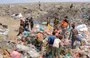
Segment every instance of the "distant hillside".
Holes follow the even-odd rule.
[[[89,15],[90,11],[90,4],[88,3],[40,3],[42,4],[37,3],[33,3],[31,4],[20,4],[16,5],[18,4],[8,5],[0,5],[0,16],[10,16],[15,13],[21,13],[26,17],[31,16],[35,19],[42,19],[40,20],[44,19],[43,20],[47,18],[48,17],[52,19],[54,18],[55,14],[57,14],[59,19],[61,19],[66,16],[67,16],[71,19],[79,19],[84,18],[81,16],[86,15],[88,15],[86,17]]]

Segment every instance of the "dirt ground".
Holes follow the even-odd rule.
[[[16,38],[17,32],[14,30],[18,30],[19,26],[19,20],[14,20],[13,18],[5,16],[6,17],[0,17],[0,23],[2,23],[4,25],[8,25],[9,31],[9,39],[15,40],[14,39]]]

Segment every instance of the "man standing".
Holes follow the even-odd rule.
[[[30,25],[31,29],[32,30],[34,26],[33,18],[31,17],[29,20]]]
[[[71,45],[73,50],[74,46],[74,43],[76,40],[81,42],[81,38],[79,38],[77,29],[75,29],[75,23],[73,23],[72,25],[71,34],[70,32],[71,38]]]
[[[67,15],[63,21],[62,21],[60,26],[62,29],[62,34],[66,40],[66,32],[69,26],[69,21],[66,19],[68,18]]]

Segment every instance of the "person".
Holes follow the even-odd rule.
[[[24,32],[24,28],[25,27],[21,26],[19,27],[19,31],[17,35],[18,36]]]
[[[47,22],[46,26],[48,26],[49,23],[50,25],[50,20],[48,16],[47,18]]]
[[[40,52],[42,50],[43,40],[44,40],[44,36],[42,32],[38,32],[36,36],[35,42],[36,40],[35,45],[38,49]]]
[[[67,15],[63,21],[62,20],[60,27],[61,25],[62,31],[62,36],[63,34],[65,39],[66,37],[66,33],[67,29],[69,26],[69,21],[66,19],[68,18]]]
[[[25,24],[24,18],[22,19],[20,19],[20,26],[23,26],[24,28],[24,22]]]
[[[77,29],[75,29],[75,23],[73,23],[72,26],[71,33],[70,31],[71,37],[71,45],[73,50],[74,46],[74,43],[76,40],[81,42],[81,38],[79,38]]]
[[[61,36],[62,30],[58,28],[55,29],[53,29],[53,32],[55,32],[55,36],[58,37],[60,34]]]
[[[40,0],[39,3],[39,10],[41,6]]]
[[[62,21],[60,26],[63,28],[67,28],[69,25],[69,21],[66,19],[69,17],[66,16],[63,21]]]
[[[73,8],[73,4],[71,4],[70,7],[71,10]]]
[[[24,30],[25,23],[24,18],[21,18],[20,20],[20,24],[19,31],[17,35],[18,37],[21,33],[22,35],[22,33]]]
[[[53,47],[54,41],[56,37],[54,32],[53,31],[52,35],[50,35],[45,38],[46,44],[46,55],[44,55],[48,58],[51,58],[49,57],[54,58],[55,58],[54,53],[54,48]],[[51,55],[51,56],[50,57],[50,55]]]
[[[54,32],[53,31],[52,36],[51,34],[48,38],[48,42],[49,46],[52,46],[56,37]]]
[[[59,21],[57,17],[55,17],[54,22],[54,28],[58,28],[57,27],[59,23]]]
[[[61,40],[60,39],[56,37],[56,39],[55,39],[53,44],[55,57],[61,58],[59,57],[60,55],[60,50]]]
[[[33,18],[31,17],[29,20],[30,25],[31,29],[32,30],[34,26]]]
[[[27,17],[24,24],[24,30],[28,30],[29,32],[29,21]]]

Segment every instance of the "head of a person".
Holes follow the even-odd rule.
[[[67,19],[62,20],[66,22],[69,23]]]
[[[26,18],[26,21],[30,20],[28,19],[30,18]]]
[[[52,35],[55,35],[57,33],[54,31],[53,30]]]
[[[57,34],[55,33],[59,30],[56,28],[55,28],[53,29],[53,33]]]
[[[71,24],[73,25],[71,25],[74,30],[75,28],[75,23],[75,22]]]

